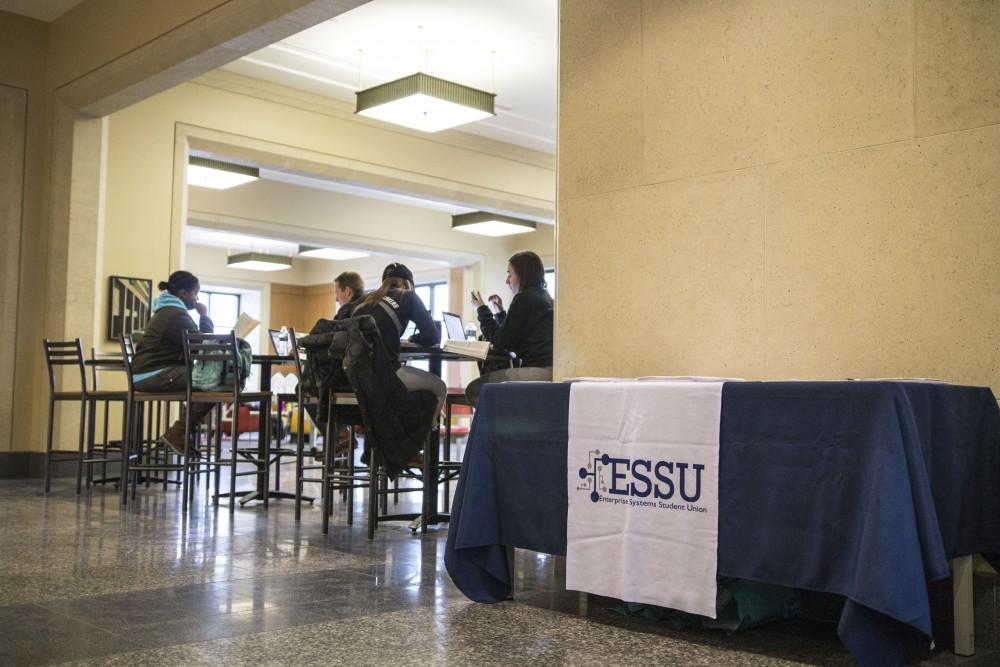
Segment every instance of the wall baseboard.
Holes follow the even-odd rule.
[[[0,452],[0,479],[41,479],[43,476],[45,453],[30,451],[16,452]],[[74,477],[76,473],[76,466],[74,461],[54,463],[51,469],[51,477],[56,478]]]

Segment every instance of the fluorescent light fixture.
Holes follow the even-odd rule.
[[[505,236],[534,231],[536,227],[536,222],[485,212],[474,212],[452,216],[452,228],[456,230],[494,237]]]
[[[431,133],[494,116],[494,94],[483,91],[418,72],[412,75],[376,86],[356,93],[356,114]]]
[[[195,156],[189,156],[187,175],[188,184],[195,186],[221,190],[227,189],[259,179],[259,171],[256,167],[234,164],[212,159]]]
[[[368,253],[329,247],[318,247],[299,245],[299,254],[306,257],[333,260],[348,260],[370,256]]]
[[[260,271],[274,271],[287,269],[292,266],[292,258],[284,256],[253,252],[248,252],[229,256],[227,262],[228,268],[236,268]]]

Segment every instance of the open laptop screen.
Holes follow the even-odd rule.
[[[465,340],[466,338],[463,324],[460,316],[454,313],[442,312],[442,315],[448,340]]]

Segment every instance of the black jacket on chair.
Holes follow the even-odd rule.
[[[395,477],[417,452],[424,448],[431,430],[437,399],[432,392],[410,392],[396,374],[392,359],[382,343],[378,327],[372,317],[364,315],[335,321],[321,320],[310,335],[301,339],[300,343],[307,353],[304,382],[321,396],[321,409],[334,385],[336,366],[341,365],[356,396],[366,429],[365,439],[390,477]]]

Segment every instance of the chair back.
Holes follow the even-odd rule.
[[[98,373],[111,372],[120,373],[125,370],[123,358],[121,352],[99,352],[92,346],[90,356],[92,376],[92,388],[94,391],[98,390]],[[120,365],[113,364],[120,361]]]
[[[130,333],[125,333],[120,335],[119,340],[123,363],[128,385],[128,389],[130,394],[134,392],[133,381],[133,365],[135,354],[135,349],[133,340]]]
[[[187,393],[189,401],[193,388],[192,378],[195,362],[222,362],[234,375],[238,375],[239,363],[237,341],[235,333],[221,334],[196,333],[185,330],[184,341],[184,353],[188,379],[187,383]],[[239,378],[235,376],[233,384],[233,402],[238,402],[240,391],[240,385]]]
[[[288,331],[292,357],[293,357],[295,372],[299,385],[301,386],[303,375],[303,359],[305,354],[305,350],[300,348],[297,336],[294,328],[289,328]]]
[[[80,390],[85,393],[87,389],[82,343],[80,337],[70,341],[51,341],[46,338],[42,340],[47,367],[50,391],[56,393],[56,366],[77,366],[79,374]]]

